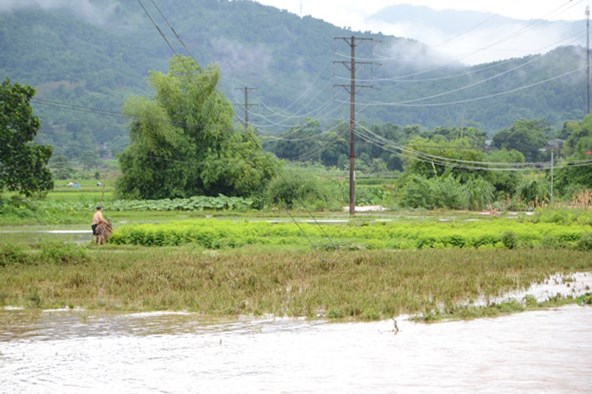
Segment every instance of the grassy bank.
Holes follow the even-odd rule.
[[[447,317],[469,317],[465,311],[455,306],[460,302],[474,300],[481,296],[492,297],[542,281],[550,274],[592,270],[592,260],[589,253],[567,250],[529,249],[511,250],[472,250],[459,249],[404,251],[336,251],[312,252],[306,249],[258,249],[246,248],[216,252],[191,246],[171,248],[114,247],[100,248],[44,244],[37,250],[25,250],[14,247],[4,247],[0,256],[0,306],[23,306],[29,308],[81,307],[96,310],[149,311],[156,310],[188,310],[211,316],[259,315],[269,313],[282,316],[322,317],[336,319],[372,320],[392,317],[401,313],[420,314],[428,319],[437,318],[444,311]],[[510,312],[506,306],[491,306],[487,315]]]

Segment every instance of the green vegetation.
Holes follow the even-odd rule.
[[[228,197],[221,195],[217,197],[193,197],[186,199],[143,200],[115,200],[103,199],[103,192],[91,191],[86,191],[79,194],[64,193],[60,192],[50,193],[50,197],[44,201],[32,201],[14,197],[10,200],[5,201],[0,207],[0,225],[15,224],[67,224],[86,223],[97,205],[106,203],[106,215],[116,217],[118,221],[143,219],[160,221],[178,219],[178,215],[173,216],[168,212],[192,212],[200,216],[210,213],[230,212],[236,214],[247,211],[252,213],[256,202],[250,199],[238,197]]]
[[[520,247],[566,248],[591,251],[592,228],[588,225],[545,223],[492,218],[492,219],[466,222],[456,221],[442,223],[430,221],[363,221],[353,224],[300,223],[268,221],[249,222],[233,220],[209,219],[200,219],[162,224],[141,224],[120,226],[114,233],[111,240],[115,244],[153,246],[173,246],[191,243],[209,249],[237,248],[247,245],[304,246],[308,244],[324,248],[369,249],[480,248],[501,248],[514,249]]]
[[[133,98],[126,102],[125,110],[127,115],[132,118],[130,133],[131,145],[118,157],[122,174],[118,180],[117,189],[119,194],[125,198],[146,199],[178,198],[199,195],[215,195],[222,194],[240,196],[260,194],[277,170],[277,163],[271,155],[263,152],[256,136],[249,130],[242,132],[234,128],[233,119],[234,114],[231,104],[216,88],[220,74],[216,66],[203,69],[190,58],[176,56],[171,59],[168,75],[153,71],[150,80],[156,92],[156,99]]]
[[[269,312],[279,316],[302,316],[314,318],[373,320],[393,317],[401,313],[416,314],[430,320],[444,309],[447,317],[470,317],[463,313],[454,314],[455,305],[476,300],[480,297],[493,298],[511,290],[524,288],[553,274],[592,270],[592,262],[589,253],[567,250],[530,249],[508,250],[451,249],[447,250],[315,252],[298,248],[243,248],[239,251],[211,252],[194,246],[178,248],[65,247],[54,244],[42,244],[30,250],[4,246],[0,250],[0,305],[19,305],[31,308],[83,307],[89,309],[135,311],[166,310],[188,310],[212,316],[262,315]],[[487,316],[495,309],[500,313],[509,313],[511,309],[490,306]]]
[[[34,88],[17,84],[12,85],[7,78],[0,86],[0,195],[5,188],[11,191],[16,191],[26,196],[30,196],[34,194],[44,194],[53,187],[53,183],[50,172],[46,167],[52,152],[52,147],[33,144],[32,141],[38,132],[40,125],[39,119],[33,114],[30,102],[35,93]]]
[[[302,95],[302,87],[324,79],[323,65],[330,63],[332,38],[346,31],[308,17],[300,18],[253,2],[206,0],[196,2],[161,0],[199,60],[220,65],[202,68],[190,57],[174,56],[164,74],[166,48],[137,6],[117,0],[95,0],[91,6],[105,6],[105,20],[92,26],[61,11],[26,10],[0,14],[1,70],[37,87],[41,97],[35,102],[32,88],[4,81],[0,97],[0,306],[20,305],[32,308],[69,307],[115,310],[189,310],[217,316],[272,313],[277,315],[374,320],[410,312],[425,321],[452,317],[471,318],[541,307],[533,299],[474,307],[470,301],[497,296],[542,280],[552,274],[592,270],[592,231],[592,115],[557,126],[566,119],[581,118],[582,99],[572,91],[582,84],[579,76],[496,97],[495,103],[478,100],[459,106],[409,107],[402,111],[367,106],[364,115],[373,125],[357,124],[356,205],[379,205],[388,211],[350,217],[341,210],[348,204],[348,128],[339,112],[325,122],[294,116],[286,108],[297,98],[318,105]],[[559,75],[578,61],[579,49],[561,48],[546,55],[529,57],[520,77],[506,72],[526,59],[464,69],[442,67],[422,76],[423,81],[378,91],[373,100],[393,102],[449,90],[446,100],[461,100],[510,89]],[[273,123],[280,136],[260,127],[262,144],[252,128],[239,126],[229,99],[236,87],[256,81],[263,107],[294,121]],[[98,203],[116,226],[110,245],[100,247],[90,244],[89,220]],[[379,70],[378,79],[417,72],[419,66],[394,62]],[[29,103],[38,105],[44,124],[37,141],[54,145],[55,157],[50,146],[32,144],[40,125]],[[385,36],[376,53],[406,41]],[[119,110],[125,101],[124,112],[130,121],[128,139]],[[319,103],[333,102],[327,91],[321,91]],[[148,72],[153,98],[142,80]],[[69,230],[72,234],[47,234],[48,230]],[[251,20],[258,20],[265,29],[252,29]],[[457,124],[460,118],[470,126],[437,126]],[[254,116],[253,125],[270,118]],[[48,166],[58,183],[53,189]],[[589,294],[576,302],[590,304]],[[509,212],[534,211],[532,216]],[[359,57],[371,56],[360,47]],[[557,304],[574,300],[552,299]],[[446,78],[452,70],[459,78]],[[49,191],[45,199],[34,198]],[[457,89],[468,84],[475,89]]]

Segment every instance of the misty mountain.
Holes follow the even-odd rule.
[[[150,18],[137,1],[107,0],[83,0],[74,2],[63,0],[4,0],[0,5],[0,78],[34,86],[37,91],[34,107],[42,122],[39,142],[53,144],[55,153],[81,159],[90,164],[100,156],[108,157],[122,150],[128,142],[126,120],[121,114],[123,102],[132,95],[153,95],[145,80],[151,70],[165,71],[172,52],[192,56],[203,66],[216,62],[221,70],[220,87],[236,105],[237,122],[243,122],[243,87],[249,87],[249,122],[261,132],[281,132],[301,124],[308,118],[318,119],[325,128],[348,119],[350,48],[348,41],[353,34],[360,39],[356,46],[359,121],[368,124],[390,122],[401,125],[416,124],[426,127],[470,125],[491,132],[507,127],[518,118],[544,119],[556,126],[569,119],[582,119],[585,105],[585,51],[580,47],[562,47],[548,53],[469,67],[442,57],[422,43],[400,37],[349,31],[311,17],[302,17],[251,1],[205,0],[142,0]],[[150,19],[160,28],[165,41]]]
[[[519,20],[487,12],[447,10],[437,11],[427,7],[402,4],[387,7],[367,18],[372,24],[380,26],[382,32],[416,39],[434,47],[453,57],[459,56],[466,62],[473,64],[502,58],[517,57],[535,53],[544,53],[558,46],[573,45],[585,45],[586,22],[583,18],[579,21],[550,21],[541,19]]]

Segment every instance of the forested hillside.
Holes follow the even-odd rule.
[[[453,62],[445,62],[420,43],[406,39],[349,31],[310,17],[304,18],[250,1],[204,0],[158,0],[141,2],[169,42],[162,38],[139,2],[115,0],[89,0],[66,7],[44,8],[27,7],[0,11],[0,78],[31,85],[38,91],[33,104],[42,121],[42,130],[38,138],[41,143],[54,145],[54,154],[80,159],[91,167],[100,157],[109,157],[122,151],[128,142],[126,120],[121,114],[123,102],[131,95],[151,95],[146,79],[150,70],[164,70],[173,52],[187,55],[189,51],[202,66],[215,62],[221,69],[220,85],[228,97],[236,103],[237,121],[242,121],[244,93],[238,88],[250,87],[249,120],[254,127],[265,132],[281,132],[305,123],[306,118],[317,119],[324,128],[347,118],[347,90],[335,85],[348,84],[349,70],[338,62],[349,62],[350,48],[340,37],[351,36],[373,38],[373,42],[360,42],[357,55],[360,64],[358,74],[359,84],[374,87],[360,90],[358,97],[358,120],[368,123],[417,124],[427,128],[442,126],[475,126],[487,132],[502,130],[520,118],[543,119],[557,126],[570,119],[583,119],[585,104],[585,50],[578,47],[561,48],[544,55],[469,67]]]

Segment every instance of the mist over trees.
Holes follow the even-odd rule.
[[[566,121],[583,119],[585,74],[573,71],[585,63],[584,49],[579,47],[559,48],[548,53],[469,67],[456,63],[444,63],[421,43],[396,37],[350,31],[310,17],[302,17],[250,1],[186,0],[159,0],[157,4],[201,64],[218,64],[221,71],[219,87],[239,108],[243,101],[235,88],[245,86],[254,87],[250,120],[257,131],[268,133],[284,132],[303,124],[306,117],[316,120],[324,130],[347,118],[346,92],[332,88],[333,84],[342,82],[347,70],[334,67],[333,60],[343,60],[345,50],[335,44],[333,37],[356,35],[376,39],[373,45],[359,47],[359,58],[380,59],[381,67],[360,68],[360,78],[377,89],[360,92],[358,104],[365,110],[360,118],[366,124],[418,125],[424,128],[472,126],[491,134],[508,128],[517,119],[543,120],[558,128]],[[0,10],[0,44],[3,50],[0,60],[0,74],[35,87],[38,93],[32,103],[43,123],[37,142],[54,146],[55,153],[91,166],[101,159],[113,158],[130,143],[121,107],[128,97],[151,94],[145,79],[150,70],[166,70],[171,51],[137,3],[117,0],[75,1],[12,2]],[[154,7],[147,7],[175,50],[180,53],[186,53]]]

